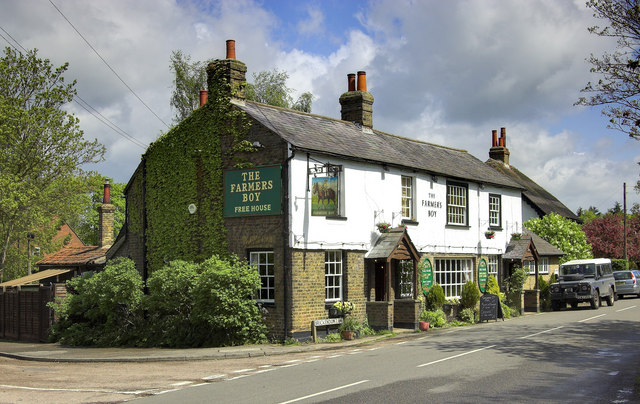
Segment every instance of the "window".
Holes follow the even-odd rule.
[[[397,283],[397,296],[400,298],[413,298],[414,291],[413,286],[414,286],[413,279],[413,261],[409,260],[402,260],[398,262]]]
[[[334,301],[338,301],[342,299],[342,277],[343,273],[342,266],[342,251],[325,251],[325,301],[331,302]]]
[[[447,224],[452,225],[456,225],[467,226],[467,205],[468,201],[467,194],[468,189],[466,185],[447,183]]]
[[[442,286],[446,298],[457,298],[461,297],[462,287],[467,281],[473,281],[473,259],[435,259],[435,269],[434,274],[435,282]]]
[[[259,274],[261,282],[261,287],[256,301],[262,302],[273,303],[274,301],[275,288],[274,277],[274,255],[273,251],[255,251],[250,253],[250,264],[256,268]]]
[[[403,176],[401,177],[402,193],[402,206],[401,204],[402,218],[405,219],[413,219],[413,177]]]
[[[489,226],[493,228],[501,228],[501,195],[489,194]]]
[[[549,274],[549,257],[541,257],[538,263],[538,274]],[[523,265],[525,270],[530,274],[535,275],[535,260],[527,260],[529,261],[524,261]]]
[[[493,276],[498,280],[499,260],[499,256],[497,255],[490,255],[488,258],[488,275],[492,275]]]

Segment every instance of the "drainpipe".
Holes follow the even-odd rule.
[[[291,155],[285,159],[283,166],[283,189],[285,190],[283,208],[283,215],[284,219],[283,228],[283,237],[285,241],[283,245],[284,283],[284,337],[287,338],[289,329],[288,325],[290,312],[289,307],[289,300],[291,277],[290,273],[291,268],[288,264],[289,234],[289,175],[290,171],[289,166],[290,162],[295,156],[296,148],[290,147]]]

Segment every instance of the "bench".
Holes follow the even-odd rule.
[[[329,326],[334,326],[342,324],[344,320],[343,318],[330,318],[328,319],[315,320],[311,322],[312,335],[312,339],[315,344],[317,341],[317,327],[325,327],[328,329]]]

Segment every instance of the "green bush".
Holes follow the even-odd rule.
[[[622,259],[611,259],[612,263],[612,267],[613,271],[629,270],[638,268],[635,262],[633,261],[626,260]]]
[[[460,320],[466,323],[474,323],[478,321],[478,315],[477,311],[473,308],[464,308],[460,313]]]
[[[63,300],[50,304],[58,316],[58,319],[51,328],[51,338],[64,344],[73,345],[88,345],[107,346],[130,345],[135,344],[143,327],[141,323],[142,317],[141,303],[143,298],[143,282],[131,259],[119,258],[109,262],[103,271],[98,273],[87,273],[67,281],[68,296]]]
[[[500,295],[500,290],[499,285],[496,278],[492,275],[489,275],[487,279],[487,283],[485,288],[485,292],[489,294]]]
[[[538,280],[538,285],[540,292],[540,306],[543,311],[550,311],[551,307],[550,288],[549,289],[550,284],[542,277],[544,276],[539,275]]]
[[[437,310],[433,311],[425,310],[420,315],[419,320],[429,322],[429,328],[437,328],[442,327],[446,325],[446,318],[444,313],[441,308]]]
[[[522,291],[528,276],[528,274],[523,268],[517,267],[513,271],[511,277],[510,276],[508,286],[510,291]]]
[[[435,283],[428,291],[425,297],[425,306],[426,310],[434,311],[442,308],[446,300],[445,297],[444,292],[442,288],[439,284]]]
[[[462,289],[460,302],[464,310],[465,309],[475,309],[476,305],[477,305],[480,298],[480,292],[476,283],[472,281],[469,281],[463,285]]]

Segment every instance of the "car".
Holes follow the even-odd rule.
[[[623,270],[621,271],[615,271],[613,274],[616,281],[616,287],[617,295],[621,298],[626,295],[635,295],[640,298],[640,271]]]
[[[591,259],[573,260],[561,264],[558,274],[558,282],[554,283],[550,286],[550,291],[551,305],[553,310],[558,310],[565,307],[568,302],[572,308],[576,308],[580,302],[588,302],[592,309],[598,309],[601,305],[601,299],[605,298],[608,306],[613,306],[616,299],[616,286],[610,259],[597,258],[599,259]]]

